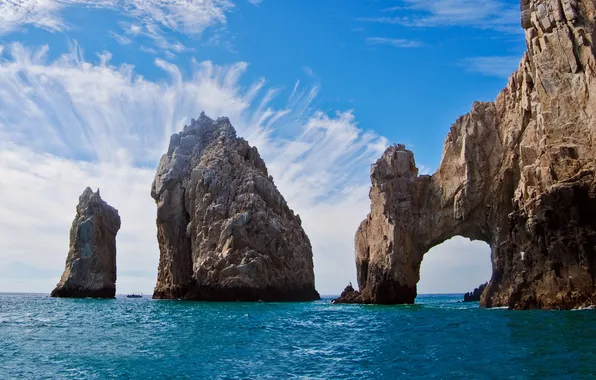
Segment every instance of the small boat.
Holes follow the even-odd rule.
[[[142,298],[142,294],[129,294],[125,296],[128,298]]]

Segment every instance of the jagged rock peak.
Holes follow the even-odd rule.
[[[525,32],[527,49],[520,64],[494,102],[475,102],[470,113],[459,118],[453,125],[446,139],[440,167],[432,176],[416,176],[408,160],[394,157],[401,150],[391,147],[373,167],[371,175],[371,212],[356,232],[356,261],[360,293],[348,292],[350,296],[337,302],[394,303],[414,303],[422,258],[429,249],[456,235],[484,241],[491,247],[493,275],[480,299],[481,306],[491,307],[568,309],[596,304],[596,183],[594,171],[596,167],[596,52],[594,45],[596,6],[593,0],[521,0],[521,22]]]
[[[121,221],[117,210],[101,199],[99,188],[96,193],[88,186],[81,195],[76,210],[76,216],[72,224],[70,232],[70,246],[66,261],[65,269],[59,282],[51,294],[54,297],[72,297],[79,298],[84,297],[111,298],[115,297],[116,271],[116,235],[120,228]]]
[[[464,296],[464,302],[476,302],[480,301],[481,296],[488,283],[485,283],[476,288],[471,292],[465,293]]]
[[[179,133],[171,137],[167,153],[162,157],[152,187],[152,196],[157,202],[157,220],[160,261],[154,298],[177,298],[203,300],[291,301],[312,300],[320,298],[314,287],[314,273],[310,241],[301,226],[300,218],[289,208],[268,174],[267,169],[256,148],[251,146],[243,139],[238,137],[228,118],[209,119],[203,112],[198,120],[193,120]]]
[[[182,131],[171,136],[167,152],[160,162],[160,167],[152,188],[152,196],[155,200],[171,184],[180,182],[192,163],[190,158],[202,156],[204,150],[215,142],[219,144],[232,144],[236,142],[246,142],[242,139],[237,137],[235,130],[227,117],[221,117],[216,120],[211,119],[202,112],[198,120],[192,119],[190,125],[185,125]],[[268,176],[265,164],[259,156],[257,148],[245,144],[247,159],[252,160],[256,169]],[[167,166],[161,167],[162,163]],[[164,160],[165,156],[169,159]]]
[[[205,133],[212,132],[216,130],[236,136],[236,132],[232,125],[227,117],[220,117],[215,121],[210,118],[202,111],[198,119],[192,118],[190,125],[185,125],[183,129],[183,133],[189,133],[194,130],[203,130],[198,133]]]
[[[400,144],[396,144],[387,148],[380,159],[371,166],[371,179],[374,183],[378,181],[384,180],[389,177],[404,177],[413,178],[418,176],[418,169],[415,164],[414,156],[412,152],[406,149],[404,145]]]

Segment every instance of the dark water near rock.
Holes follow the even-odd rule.
[[[562,378],[575,379],[596,376],[596,311],[516,311],[479,309],[477,303],[458,303],[460,295],[420,296],[415,306],[377,306],[331,305],[329,300],[311,303],[193,303],[120,298],[114,300],[68,299],[53,299],[44,295],[0,294],[0,379],[25,378],[98,378],[139,378],[148,379],[175,378],[242,379],[247,378],[374,379],[413,378],[427,379],[466,378],[518,379],[535,378]]]

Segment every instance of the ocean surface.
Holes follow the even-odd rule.
[[[55,299],[41,294],[0,294],[0,379],[109,379],[113,378],[170,379],[277,379],[295,378],[316,379],[536,379],[551,378],[574,379],[596,377],[596,310],[572,311],[510,311],[502,309],[480,309],[477,303],[460,303],[462,295],[421,295],[414,306],[392,306],[332,305],[329,298],[311,303],[216,303],[165,301],[119,297],[113,300],[71,299]]]

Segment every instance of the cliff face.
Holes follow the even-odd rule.
[[[521,20],[528,48],[520,64],[494,102],[474,104],[471,112],[457,120],[447,136],[440,168],[431,176],[418,176],[412,153],[401,146],[390,147],[371,169],[371,212],[356,233],[356,260],[360,292],[337,301],[375,303],[413,303],[415,298],[420,266],[424,253],[434,246],[456,235],[487,242],[491,248],[493,275],[481,298],[481,305],[488,307],[505,306],[512,308],[571,308],[595,303],[596,251],[596,189],[594,172],[596,156],[594,143],[596,100],[594,29],[595,5],[592,0],[521,0]]]
[[[67,256],[65,269],[59,282],[51,294],[52,297],[68,297],[79,298],[83,297],[110,298],[115,297],[116,269],[116,235],[122,224],[117,210],[110,206],[100,198],[99,189],[95,194],[90,188],[86,189],[80,197],[76,215],[70,231],[70,248]]]
[[[172,298],[227,301],[241,300],[250,301],[303,301],[320,299],[315,289],[312,250],[309,240],[301,226],[300,218],[289,208],[268,174],[266,167],[257,150],[238,136],[227,118],[211,119],[203,114],[180,133],[172,136],[167,154],[162,157],[152,188],[152,196],[157,202],[158,241],[161,253],[154,298]]]

